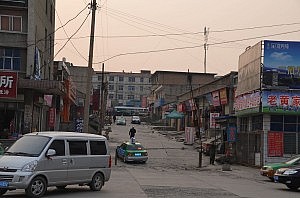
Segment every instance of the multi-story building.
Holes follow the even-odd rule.
[[[300,54],[299,50],[300,46],[300,42],[290,41],[276,41],[264,40],[246,49],[244,53],[240,55],[239,60],[238,81],[236,93],[235,110],[236,111],[238,132],[237,157],[240,162],[254,165],[261,166],[267,163],[283,161],[294,155],[300,154],[300,119],[299,115],[300,109]]]
[[[35,130],[39,131],[54,128],[56,124],[55,116],[55,112],[60,110],[60,97],[65,94],[64,88],[62,83],[58,81],[53,81],[53,74],[55,15],[54,13],[55,1],[39,0],[40,1],[30,0],[7,0],[5,1],[0,1],[0,76],[1,80],[0,87],[0,132],[2,138],[22,133],[27,133]]]
[[[168,109],[163,109],[162,107],[167,104],[172,103],[176,104],[177,100],[177,96],[190,91],[190,90],[204,85],[214,80],[215,74],[207,73],[180,72],[170,71],[156,71],[151,77],[151,81],[152,85],[151,90],[151,95],[150,97],[152,101],[151,108],[152,115],[159,118],[162,118],[165,111],[168,111]]]
[[[143,107],[147,107],[147,97],[150,93],[151,81],[150,82],[151,75],[151,71],[145,70],[141,70],[141,73],[123,72],[104,72],[104,78],[105,76],[104,82],[107,82],[107,107],[112,108],[115,106],[120,106]],[[98,89],[101,87],[102,79],[102,72],[95,72],[93,76],[93,85],[94,89]]]

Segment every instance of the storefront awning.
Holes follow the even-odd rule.
[[[65,89],[63,84],[59,81],[42,80],[24,79],[19,79],[18,82],[18,88],[29,89],[37,90],[41,92],[46,94],[63,95],[65,94]]]

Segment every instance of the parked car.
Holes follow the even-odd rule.
[[[132,116],[131,123],[134,124],[141,124],[141,121],[139,116]]]
[[[273,181],[274,179],[274,175],[276,171],[277,170],[281,168],[289,167],[297,165],[300,165],[300,154],[289,159],[288,161],[279,163],[274,163],[268,164],[264,166],[260,169],[260,174],[267,177],[271,180]]]
[[[117,157],[121,158],[125,162],[130,162],[128,161],[136,162],[140,162],[145,163],[148,159],[148,153],[146,149],[140,144],[142,143],[134,142],[124,142],[119,146],[117,146]]]
[[[117,117],[116,124],[119,125],[126,125],[126,121],[125,117],[121,116],[119,117]]]
[[[68,185],[88,185],[92,191],[100,191],[105,182],[109,180],[111,173],[111,158],[107,139],[103,136],[85,133],[54,131],[48,132],[38,132],[26,134],[15,142],[4,154],[0,159],[0,196],[4,194],[9,190],[24,189],[28,197],[42,197],[50,186],[55,186],[60,189],[64,188]]]
[[[295,166],[297,167],[285,168],[280,169],[275,173],[274,177],[274,181],[280,183],[285,184],[289,189],[296,190],[300,187],[300,166]]]

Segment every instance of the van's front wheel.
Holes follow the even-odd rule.
[[[45,193],[47,189],[45,178],[37,176],[39,177],[36,177],[31,181],[29,185],[25,190],[26,194],[28,197],[37,198],[42,197]]]
[[[102,187],[104,184],[104,179],[102,175],[103,174],[97,173],[93,176],[93,178],[90,184],[90,189],[94,191],[100,191]]]

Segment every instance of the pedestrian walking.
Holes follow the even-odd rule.
[[[215,143],[213,143],[210,148],[210,164],[214,165],[215,157],[216,150],[216,146]]]
[[[116,120],[116,115],[113,115],[113,121],[115,124]]]
[[[129,134],[131,142],[134,143],[135,137],[134,139],[136,132],[136,128],[135,130],[134,126],[129,130]]]

